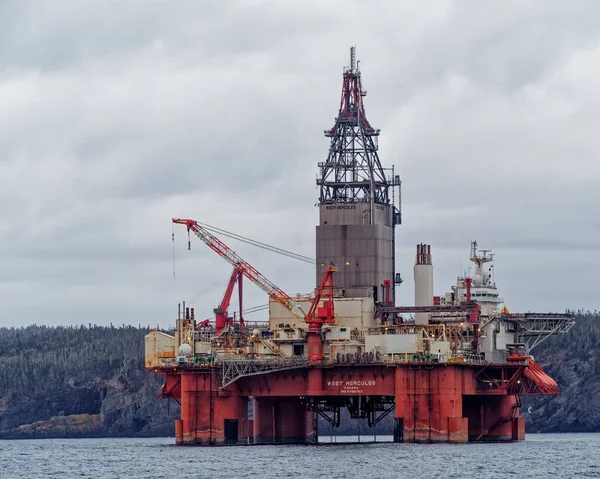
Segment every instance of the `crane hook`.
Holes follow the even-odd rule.
[[[190,232],[190,229],[188,226],[187,230],[188,234],[188,250],[191,250]]]

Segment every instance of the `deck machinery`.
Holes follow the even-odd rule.
[[[175,219],[234,267],[222,301],[215,310],[215,321],[196,321],[193,307],[179,307],[174,334],[153,330],[145,338],[145,367],[165,378],[160,397],[175,399],[181,406],[181,417],[175,424],[177,444],[218,445],[317,442],[318,417],[338,427],[344,407],[352,418],[363,418],[373,427],[388,415],[394,417],[394,442],[419,442],[511,441],[524,439],[525,423],[519,412],[521,394],[559,394],[557,385],[534,361],[530,351],[549,335],[567,332],[574,323],[572,316],[552,314],[510,314],[499,298],[491,269],[484,269],[493,256],[473,242],[470,256],[476,268],[472,276],[459,277],[451,292],[434,297],[431,246],[417,245],[415,265],[415,306],[396,306],[395,288],[402,280],[395,270],[395,227],[401,223],[399,177],[380,165],[377,140],[380,131],[371,126],[365,114],[361,74],[352,47],[350,64],[344,71],[340,108],[334,127],[324,132],[331,144],[327,160],[319,164],[319,224],[316,229],[316,288],[313,294],[289,296],[238,255],[200,223],[190,219]],[[228,315],[229,303],[236,283],[241,290],[242,277],[260,287],[269,297],[269,321],[254,323]]]

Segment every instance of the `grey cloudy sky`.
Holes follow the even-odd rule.
[[[403,181],[403,224],[398,230],[398,269],[407,280],[398,291],[401,304],[413,304],[412,275],[415,243],[432,243],[436,293],[443,293],[467,264],[470,239],[496,252],[496,280],[510,310],[596,309],[596,291],[600,282],[599,156],[600,106],[600,3],[596,1],[322,1],[106,1],[57,0],[0,2],[0,325],[97,323],[172,324],[178,300],[192,301],[200,316],[208,316],[221,298],[231,268],[197,240],[188,253],[184,228],[176,229],[176,279],[173,275],[170,217],[190,217],[313,257],[317,163],[327,156],[328,144],[322,130],[331,127],[339,104],[342,68],[348,61],[348,47],[356,44],[366,90],[367,115],[374,126],[382,129],[379,154],[386,167],[394,164]],[[311,291],[314,267],[231,241],[233,248],[289,293]],[[267,302],[260,290],[247,286],[246,305],[251,306]]]

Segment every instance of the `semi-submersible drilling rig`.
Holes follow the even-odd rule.
[[[343,407],[352,418],[364,418],[370,427],[394,413],[394,442],[419,442],[511,441],[524,439],[524,419],[519,416],[521,394],[559,394],[557,384],[532,360],[531,349],[547,336],[568,331],[575,321],[571,316],[547,314],[512,314],[502,307],[490,269],[484,267],[493,259],[489,251],[479,251],[473,242],[470,256],[476,267],[473,276],[460,277],[450,293],[434,297],[431,247],[423,244],[417,246],[415,268],[415,306],[395,306],[395,285],[402,281],[395,269],[395,227],[401,223],[399,176],[383,168],[378,155],[379,130],[372,127],[365,114],[363,101],[365,94],[353,47],[349,65],[344,71],[340,109],[333,128],[324,131],[331,143],[327,159],[319,165],[319,224],[316,228],[317,287],[312,295],[289,296],[238,255],[199,222],[187,219],[176,219],[234,267],[223,300],[215,311],[215,320],[196,321],[193,307],[179,308],[174,335],[155,330],[146,335],[145,367],[165,377],[161,397],[175,399],[181,406],[181,418],[175,423],[176,443],[206,445],[296,443],[317,443],[318,416],[338,427]],[[269,296],[269,323],[251,323],[229,315],[228,309],[236,283],[241,295],[242,277],[263,289]]]

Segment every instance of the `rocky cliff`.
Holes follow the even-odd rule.
[[[32,326],[21,329],[0,329],[0,438],[49,437],[130,436],[164,436],[174,434],[174,420],[179,414],[178,404],[173,401],[154,399],[160,389],[160,378],[155,380],[154,373],[143,371],[143,339],[147,329],[128,327],[102,327],[52,328]]]
[[[558,384],[561,391],[561,396],[532,396],[524,398],[521,413],[527,419],[527,432],[600,432],[600,355],[597,350],[600,339],[600,315],[596,312],[577,311],[577,324],[566,334],[549,338],[533,351],[534,358]]]

